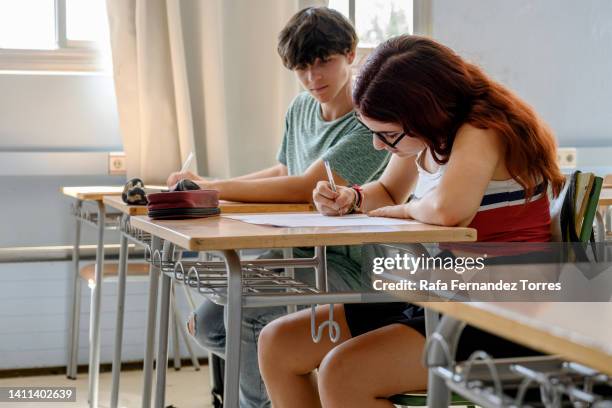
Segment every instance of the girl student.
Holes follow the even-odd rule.
[[[393,156],[381,178],[360,188],[340,187],[334,193],[327,182],[319,182],[312,195],[316,206],[323,215],[340,215],[356,210],[374,216],[409,218],[430,224],[475,227],[480,242],[550,242],[550,220],[547,187],[557,196],[565,181],[556,162],[556,145],[553,135],[531,108],[505,87],[493,81],[479,68],[463,59],[450,49],[428,38],[405,35],[388,40],[372,53],[359,75],[353,93],[356,117],[372,132],[374,148],[388,150]],[[326,336],[317,344],[310,339],[310,310],[300,311],[275,320],[263,329],[259,342],[259,364],[273,407],[393,407],[386,397],[402,392],[425,389],[427,385],[426,369],[419,363],[425,340],[423,310],[407,303],[334,305],[334,312],[341,329],[341,339],[333,344]],[[534,354],[529,350],[467,325],[458,346],[457,359],[465,359],[476,349],[494,350],[493,357]],[[328,313],[328,306],[317,307],[317,318],[322,321]]]

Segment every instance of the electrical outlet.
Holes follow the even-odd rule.
[[[124,152],[110,152],[108,158],[108,174],[113,175],[122,175],[126,174],[127,167],[126,166],[126,158]]]
[[[560,167],[565,168],[576,168],[577,162],[577,155],[576,148],[557,148],[557,160]]]

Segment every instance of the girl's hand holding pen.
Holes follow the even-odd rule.
[[[313,191],[313,201],[318,211],[324,215],[331,216],[335,216],[344,215],[350,212],[357,198],[356,192],[351,188],[343,186],[336,186],[337,192],[333,191],[329,182],[327,181],[319,181]]]

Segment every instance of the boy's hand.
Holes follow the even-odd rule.
[[[318,211],[325,215],[334,216],[347,214],[351,209],[356,199],[356,192],[351,188],[343,186],[337,186],[337,190],[335,193],[331,188],[329,182],[325,181],[319,181],[316,186],[313,192],[313,201]]]
[[[373,217],[381,217],[394,218],[407,219],[412,218],[409,213],[407,204],[402,204],[398,205],[381,207],[377,209],[368,212],[367,215]]]
[[[171,187],[178,183],[181,179],[188,179],[196,182],[199,181],[205,181],[205,179],[189,171],[184,171],[186,172],[175,172],[170,175],[167,180],[167,187]]]

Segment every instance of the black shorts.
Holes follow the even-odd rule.
[[[423,308],[409,303],[396,302],[388,303],[345,304],[344,309],[347,323],[352,337],[356,337],[365,333],[393,324],[399,323],[413,328],[425,337],[425,320]],[[467,325],[461,334],[457,350],[456,361],[466,361],[474,351],[483,350],[495,358],[502,358],[541,355],[541,353],[468,325]]]

